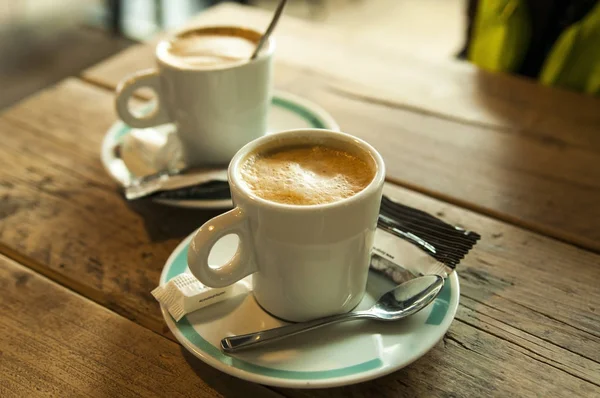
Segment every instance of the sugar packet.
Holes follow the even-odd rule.
[[[372,258],[370,266],[371,270],[381,273],[399,284],[418,276],[436,274],[446,278],[475,245],[480,238],[479,234],[450,224],[438,218],[423,211],[402,204],[384,196],[381,205]]]
[[[231,197],[228,183],[227,182],[227,171],[219,169],[189,169],[185,173],[180,170],[176,170],[164,171],[140,177],[133,180],[125,186],[124,193],[127,200],[134,200],[152,196],[163,199],[171,199],[182,200],[199,197],[205,200],[229,199]]]
[[[229,286],[222,288],[210,288],[205,286],[192,275],[188,273],[184,273],[175,277],[165,284],[161,285],[154,289],[151,293],[160,304],[164,305],[175,321],[179,321],[187,314],[197,310],[222,301],[233,295],[233,286]]]

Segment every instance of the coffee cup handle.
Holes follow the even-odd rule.
[[[116,110],[120,118],[128,125],[134,128],[143,128],[155,126],[167,123],[171,121],[166,111],[162,105],[160,85],[160,79],[157,71],[153,69],[148,69],[136,73],[129,76],[120,82],[116,90],[116,98],[115,102]],[[129,108],[129,101],[135,91],[143,87],[147,87],[151,89],[156,93],[157,99],[156,106],[149,115],[139,116],[132,114]]]
[[[247,217],[240,208],[235,208],[208,221],[196,232],[189,246],[187,260],[190,271],[200,282],[209,287],[218,288],[227,286],[257,271],[257,267],[254,257]],[[224,265],[216,269],[209,266],[208,257],[213,246],[220,238],[230,234],[238,234],[239,242],[237,250],[233,257]]]

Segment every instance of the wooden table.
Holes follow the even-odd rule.
[[[312,390],[269,388],[233,378],[198,361],[179,346],[169,332],[150,293],[169,254],[186,235],[218,212],[170,208],[146,202],[126,203],[98,159],[101,139],[116,117],[113,107],[114,87],[125,74],[153,65],[152,42],[133,47],[94,67],[14,106],[0,116],[0,221],[0,397],[49,395],[60,396],[291,396],[295,397],[402,396],[600,396],[600,101],[577,94],[545,88],[518,78],[488,74],[461,62],[418,59],[396,51],[391,42],[369,42],[286,16],[277,31],[276,86],[315,101],[332,113],[344,131],[365,138],[382,152],[389,170],[387,192],[403,202],[479,232],[484,238],[458,268],[462,288],[459,312],[446,336],[424,359],[383,378],[343,388]],[[222,5],[201,14],[194,24],[239,23],[264,28],[270,15],[244,6]]]

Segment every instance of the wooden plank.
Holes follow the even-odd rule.
[[[70,80],[19,105],[0,117],[0,130],[6,137],[0,150],[3,166],[0,170],[0,216],[0,250],[68,287],[159,333],[166,331],[158,306],[149,293],[158,281],[163,264],[174,247],[197,226],[217,213],[171,208],[143,202],[127,204],[99,163],[97,151],[104,133],[115,117],[110,92],[75,80]],[[542,396],[557,396],[552,391],[593,395],[600,383],[600,315],[600,296],[596,284],[600,277],[600,256],[578,248],[430,198],[418,193],[389,185],[385,192],[407,204],[420,208],[456,224],[477,230],[484,238],[459,268],[463,304],[447,339],[422,361],[385,379],[352,388],[335,390],[337,394],[360,395],[379,390],[383,396],[404,388],[408,395],[443,395],[469,385],[474,396],[490,386],[501,392],[517,392],[520,385],[525,389],[518,395],[534,395],[537,387]]]
[[[0,98],[0,110],[40,90],[80,71],[133,44],[129,39],[110,34],[106,30],[74,25],[71,20],[65,25],[66,20],[55,20],[51,23],[37,23],[24,16],[4,11],[0,11],[5,20],[0,23],[3,27],[3,33],[0,37],[0,53],[5,60],[0,67],[0,84],[2,91]],[[43,67],[50,63],[53,67]]]
[[[559,137],[554,130],[529,130],[525,127],[512,129],[496,128],[439,117],[435,115],[351,94],[344,87],[348,80],[280,63],[277,67],[276,86],[310,99],[327,109],[341,125],[342,130],[366,139],[382,152],[388,167],[388,178],[394,182],[501,219],[600,252],[600,183],[600,123],[586,127],[564,119],[554,125],[560,127]],[[147,46],[138,46],[119,55],[114,61],[99,66],[102,70],[92,76],[124,76],[130,71],[152,66],[151,49]],[[102,83],[111,89],[114,80],[107,79]]]
[[[33,259],[32,267],[81,293],[112,308],[120,308],[120,312],[157,331],[167,327],[157,317],[157,306],[149,292],[157,282],[162,264],[178,242],[205,221],[216,215],[217,211],[193,211],[166,207],[147,202],[125,203],[116,185],[106,173],[99,159],[99,150],[104,133],[115,119],[111,94],[73,79],[24,103],[0,117],[0,130],[7,139],[1,150],[2,163],[0,245],[14,257],[27,256]]]
[[[281,66],[278,70],[281,80],[280,87],[309,98],[327,109],[341,125],[342,130],[367,140],[381,152],[386,161],[388,179],[410,188],[560,239],[600,251],[600,185],[600,168],[594,165],[600,164],[600,140],[597,146],[580,146],[563,141],[555,142],[542,135],[520,134],[463,123],[365,101],[360,98],[348,96],[330,87],[326,77],[301,72],[294,68]]]
[[[542,87],[522,79],[479,71],[470,65],[451,61],[427,62],[371,44],[352,42],[337,32],[286,16],[278,30],[276,85],[280,88],[302,95],[320,104],[338,120],[343,130],[368,140],[382,152],[388,163],[388,178],[399,184],[557,238],[600,252],[600,167],[600,101],[580,95]],[[154,65],[152,43],[133,47],[83,73],[85,79],[111,89],[127,74]],[[243,23],[257,28],[266,22],[268,14],[258,9],[224,4],[198,16],[194,24]]]
[[[215,370],[189,355],[183,355],[179,345],[68,290],[4,256],[0,256],[0,308],[3,315],[0,320],[0,397],[64,396],[83,396],[156,397],[173,396],[216,397],[251,394],[258,396],[275,397],[279,395],[259,385],[240,380]]]

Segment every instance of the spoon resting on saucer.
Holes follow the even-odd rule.
[[[444,279],[437,275],[428,275],[415,278],[400,285],[382,295],[370,309],[335,315],[315,320],[293,324],[281,327],[248,334],[226,337],[221,340],[221,349],[228,353],[274,341],[332,324],[359,319],[370,319],[382,321],[395,321],[415,314],[430,304],[439,294],[444,284]]]

